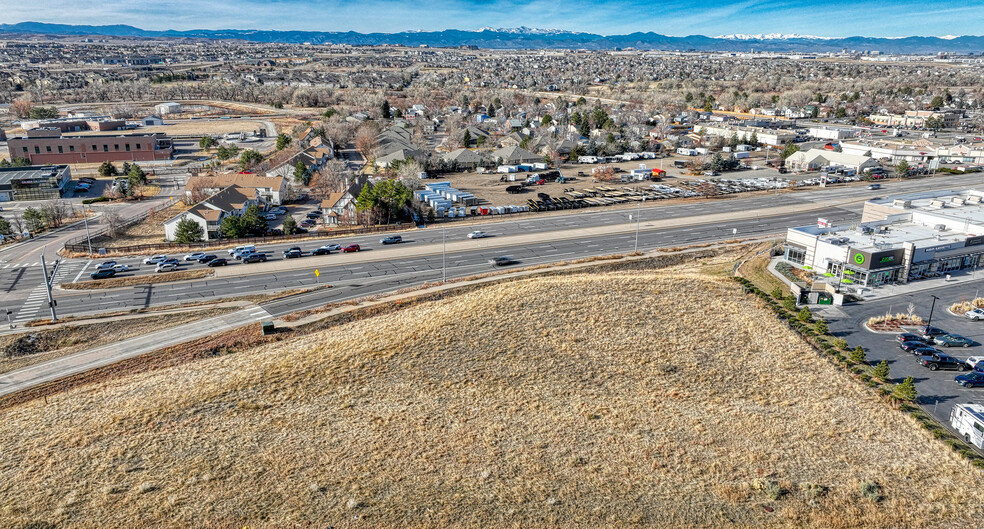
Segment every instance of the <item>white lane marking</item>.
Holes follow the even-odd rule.
[[[90,260],[87,261],[85,265],[79,273],[72,282],[72,283],[76,283],[88,267],[92,262],[91,258]]]

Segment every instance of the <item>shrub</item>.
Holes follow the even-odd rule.
[[[833,345],[839,349],[844,350],[848,349],[848,344],[846,340],[839,338],[834,340],[833,341]]]
[[[826,335],[829,331],[827,323],[824,319],[819,319],[816,323],[814,327],[815,332],[820,335]]]
[[[861,363],[865,362],[866,358],[865,349],[861,346],[857,346],[850,354],[851,361],[855,363]]]
[[[783,292],[781,288],[782,287],[775,287],[770,293],[773,298],[777,300],[781,300],[783,297]]]
[[[783,299],[782,304],[783,308],[791,312],[796,311],[796,300],[792,297],[788,297]]]
[[[799,483],[799,489],[809,498],[817,498],[827,494],[828,488],[822,485],[815,483],[809,482],[804,483]]]
[[[914,401],[918,394],[915,387],[915,383],[913,377],[909,376],[900,384],[897,384],[894,389],[893,393],[895,397],[903,401],[908,402]]]
[[[875,378],[885,381],[887,381],[890,375],[890,367],[887,360],[883,360],[877,364],[872,373]]]
[[[808,308],[804,307],[798,314],[798,319],[803,322],[810,322],[812,319],[812,314]]]
[[[862,482],[859,486],[860,492],[863,497],[877,503],[882,500],[881,488],[878,484],[869,482]]]
[[[101,202],[109,201],[112,199],[110,198],[105,196],[101,196],[99,197],[91,198],[82,200],[82,204],[89,204]]]

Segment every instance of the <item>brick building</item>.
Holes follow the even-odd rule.
[[[8,147],[11,158],[27,158],[32,165],[87,163],[101,163],[105,161],[150,161],[171,159],[174,150],[171,138],[162,133],[149,134],[99,135],[62,137],[59,129],[35,129],[28,132],[27,137],[16,137],[8,139]]]

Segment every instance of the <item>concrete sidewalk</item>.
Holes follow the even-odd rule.
[[[0,396],[11,394],[45,383],[155,351],[164,348],[243,326],[255,322],[270,319],[270,314],[260,307],[254,305],[242,310],[208,319],[187,323],[175,328],[166,329],[73,354],[0,375]]]

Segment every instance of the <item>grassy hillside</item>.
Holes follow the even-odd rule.
[[[791,332],[772,330],[771,316],[727,279],[664,270],[601,273],[533,279],[487,287],[468,295],[349,324],[296,340],[132,378],[5,411],[0,437],[0,527],[33,521],[64,527],[367,527],[392,526],[511,527],[645,525],[660,527],[947,527],[984,517],[981,473],[808,350]]]

